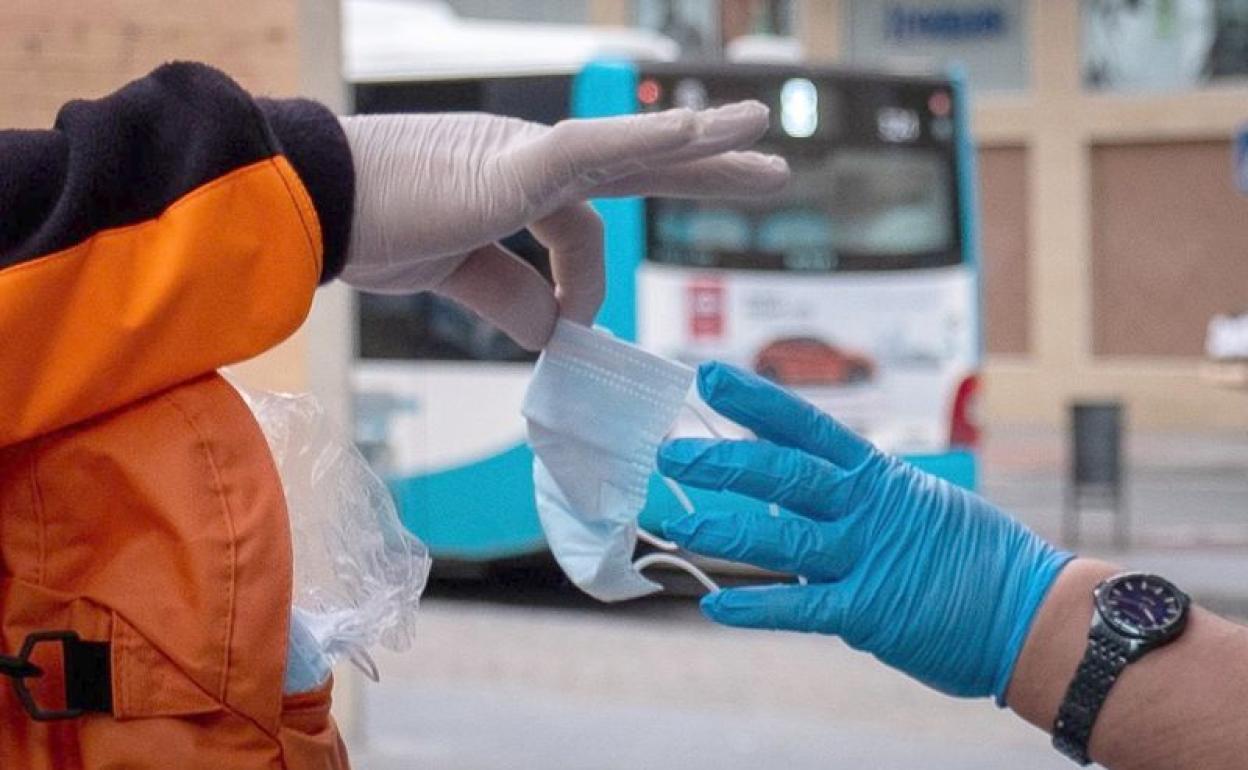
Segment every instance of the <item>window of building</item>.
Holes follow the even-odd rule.
[[[728,44],[740,37],[759,34],[784,37],[793,36],[794,0],[635,0],[634,5],[636,23],[640,26],[661,32],[674,40],[680,45],[683,56],[690,58],[716,58],[724,55]]]
[[[1082,71],[1085,85],[1092,89],[1126,91],[1156,91],[1189,89],[1215,82],[1248,78],[1248,0],[1082,0],[1081,11],[1082,37]]]
[[[1209,318],[1216,314],[1233,314],[1248,310],[1248,198],[1238,192],[1233,184],[1228,141],[1190,141],[1183,142],[1095,145],[1092,150],[1093,340],[1096,355],[1201,356]]]
[[[1015,91],[1027,88],[1029,63],[1028,58],[1027,3],[1023,0],[851,0],[846,3],[849,12],[846,29],[845,50],[850,61],[869,66],[901,66],[909,68],[943,69],[955,64],[965,67],[971,86],[980,91]]]

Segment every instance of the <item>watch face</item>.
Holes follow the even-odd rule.
[[[1187,597],[1172,584],[1157,576],[1139,573],[1116,576],[1097,591],[1097,603],[1103,617],[1121,633],[1142,638],[1163,635],[1172,630],[1184,620]]]

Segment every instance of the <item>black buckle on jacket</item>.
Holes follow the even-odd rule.
[[[109,642],[83,642],[76,632],[65,630],[32,632],[25,639],[17,657],[0,655],[0,675],[9,677],[16,695],[28,715],[35,721],[52,721],[76,718],[88,712],[112,713],[111,672]],[[43,708],[36,701],[28,686],[27,680],[45,676],[45,670],[31,661],[39,645],[58,643],[62,646],[62,665],[65,693],[63,708]]]

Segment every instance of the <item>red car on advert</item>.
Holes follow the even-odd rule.
[[[754,370],[760,375],[781,384],[795,386],[829,386],[855,384],[870,380],[875,375],[875,365],[870,359],[863,355],[842,350],[822,340],[812,337],[792,337],[773,341],[760,350],[754,360]]]

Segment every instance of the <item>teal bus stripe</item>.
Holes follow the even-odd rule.
[[[976,334],[975,351],[976,355],[975,366],[981,366],[984,353],[982,255],[981,250],[976,147],[971,132],[971,101],[965,71],[961,66],[954,66],[949,73],[953,92],[954,114],[956,173],[960,203],[959,210],[960,235],[962,240],[963,262],[973,270],[975,278],[975,315],[974,322]]]
[[[607,294],[596,323],[609,329],[622,340],[637,341],[637,271],[644,257],[645,239],[643,201],[639,198],[594,200],[593,205],[604,219]],[[638,77],[636,65],[626,61],[597,61],[588,65],[577,74],[573,81],[571,113],[573,117],[591,118],[633,114],[639,110],[636,95]]]

